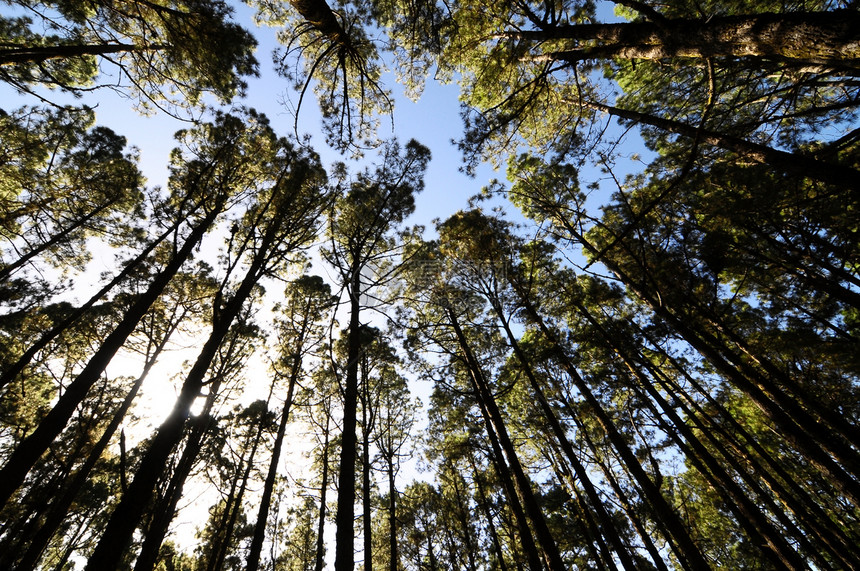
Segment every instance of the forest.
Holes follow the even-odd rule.
[[[0,104],[0,570],[275,571],[860,570],[860,5],[848,0],[245,0],[1,0],[0,5],[0,85],[27,105]],[[432,157],[420,139],[397,140],[388,134],[397,89],[413,100],[439,82],[457,87],[460,132],[450,134],[463,172],[475,178],[467,207],[420,225],[413,222]],[[180,118],[163,186],[148,183],[133,133],[102,124],[97,94],[119,93],[128,114]],[[243,103],[264,68],[295,95],[277,121]],[[277,35],[275,53],[258,49],[257,31],[236,18],[241,9]],[[307,118],[312,116],[327,149],[309,144]],[[480,179],[489,165],[500,178]]]

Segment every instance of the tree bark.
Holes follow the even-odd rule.
[[[336,15],[332,10],[325,0],[289,0],[291,6],[293,6],[306,22],[310,24],[319,32],[330,39],[334,44],[346,44],[348,41],[348,36],[338,20]]]
[[[795,478],[787,473],[784,466],[762,447],[758,440],[751,435],[716,400],[669,355],[650,339],[650,343],[686,380],[700,394],[704,396],[709,406],[717,412],[719,421],[707,413],[691,395],[668,375],[663,373],[643,356],[638,358],[667,393],[679,396],[679,402],[689,403],[680,405],[684,412],[717,449],[729,448],[752,469],[754,477],[761,478],[765,484],[789,510],[808,534],[824,545],[818,550],[829,551],[836,560],[842,560],[847,568],[860,567],[860,559],[854,553],[853,545],[857,544],[857,539],[848,538],[843,531],[836,527],[819,504],[801,488]],[[648,339],[648,334],[640,330],[644,337]],[[741,440],[752,450],[747,448]]]
[[[361,372],[362,442],[361,446],[362,464],[362,518],[363,554],[364,558],[363,567],[364,571],[373,571],[372,540],[371,478],[370,446],[375,414],[370,403],[369,376],[367,369],[367,357],[362,355]]]
[[[499,565],[500,571],[508,571],[500,541],[495,525],[493,521],[493,516],[490,510],[489,505],[480,476],[474,462],[473,458],[469,458],[472,467],[473,479],[475,483],[478,497],[478,504],[484,513],[487,523],[491,543]]]
[[[355,489],[357,442],[358,372],[359,359],[361,354],[360,319],[360,294],[361,282],[358,268],[353,266],[351,273],[351,282],[349,290],[350,304],[350,319],[348,337],[346,376],[343,397],[344,401],[340,464],[336,518],[335,553],[335,571],[354,571],[354,551],[355,547],[354,512],[356,496]]]
[[[751,400],[781,431],[786,440],[790,443],[834,483],[842,493],[849,497],[856,505],[860,505],[860,483],[847,472],[834,458],[844,458],[847,466],[856,474],[860,474],[860,464],[856,462],[857,453],[840,437],[834,438],[832,432],[818,422],[812,415],[755,369],[750,367],[744,360],[711,333],[693,325],[688,318],[678,314],[667,306],[662,296],[652,294],[647,285],[634,279],[625,269],[615,262],[603,260],[609,268],[625,286],[662,318],[692,347],[696,350],[739,390],[748,396]],[[558,220],[565,230],[591,254],[599,253],[598,249],[563,217]]]
[[[62,59],[75,57],[100,56],[118,53],[124,53],[167,50],[168,45],[160,44],[155,44],[148,46],[139,46],[131,44],[92,44],[90,45],[64,45],[37,47],[24,47],[8,48],[0,50],[0,66],[6,66],[27,63],[39,63],[51,59]]]
[[[232,535],[233,535],[238,517],[241,512],[243,507],[242,503],[247,486],[256,453],[262,438],[266,413],[259,420],[253,443],[243,470],[241,476],[241,482],[238,490],[235,495],[223,533],[217,554],[211,567],[211,571],[219,571],[223,568],[225,560],[229,550]]]
[[[203,437],[213,421],[210,415],[214,401],[214,397],[217,393],[217,388],[214,383],[203,410],[192,422],[191,432],[163,497],[156,504],[152,518],[146,531],[141,550],[135,563],[134,571],[152,571],[156,566],[161,546],[177,510],[178,505],[182,495],[185,483],[196,461]]]
[[[326,514],[326,501],[328,485],[329,457],[329,433],[331,417],[331,413],[330,408],[324,405],[326,417],[326,423],[324,434],[321,481],[320,496],[320,502],[317,532],[316,557],[314,567],[314,571],[322,571],[324,566],[324,554],[325,550],[324,541],[324,533]]]
[[[550,27],[545,30],[512,32],[502,36],[540,42],[550,40],[567,39],[579,42],[596,41],[595,45],[551,52],[542,57],[550,59],[568,61],[614,58],[626,59],[705,58],[763,58],[806,66],[825,66],[855,73],[860,71],[860,12],[850,9],[821,12],[763,13],[751,15],[716,16],[705,19],[662,19],[658,21],[605,24],[579,24]]]
[[[729,510],[733,512],[738,522],[756,545],[767,544],[771,551],[764,551],[774,565],[781,565],[788,569],[806,569],[805,565],[795,550],[789,546],[780,532],[776,530],[758,505],[754,504],[747,492],[741,489],[734,479],[695,435],[686,423],[655,388],[652,381],[631,361],[626,349],[592,314],[583,304],[576,304],[576,308],[600,333],[604,340],[623,361],[640,382],[633,389],[652,412],[653,417],[710,484],[731,500],[726,502]],[[802,544],[806,541],[791,521],[780,517],[781,511],[776,508],[774,515]],[[757,481],[742,477],[752,492],[757,493],[765,505],[767,497]],[[666,422],[656,409],[650,399],[657,403],[670,422]]]
[[[400,568],[397,535],[397,520],[396,516],[397,500],[397,491],[395,483],[395,471],[393,461],[389,458],[388,465],[388,478],[389,492],[388,513],[389,535],[388,539],[389,547],[389,571],[396,571]]]

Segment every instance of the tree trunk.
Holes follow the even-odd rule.
[[[612,444],[635,479],[650,505],[657,520],[661,522],[667,534],[673,539],[672,544],[677,556],[695,569],[706,569],[710,568],[675,511],[670,506],[660,491],[644,470],[612,420],[568,358],[555,336],[538,313],[535,307],[526,296],[519,295],[527,313],[546,338],[555,348],[555,353],[569,377],[583,397]]]
[[[321,481],[320,496],[320,503],[317,532],[316,558],[315,559],[314,571],[322,571],[324,566],[324,555],[325,551],[324,540],[324,533],[326,514],[326,500],[328,484],[329,456],[329,435],[331,415],[330,408],[324,405],[326,416],[326,423],[324,434]]]
[[[561,486],[567,485],[569,495],[574,502],[579,513],[575,519],[578,527],[583,535],[585,547],[592,559],[593,563],[599,571],[607,570],[605,562],[612,562],[613,558],[593,516],[592,510],[585,501],[562,451],[558,447],[557,443],[547,438],[546,449],[541,450],[542,455],[546,458]],[[611,521],[603,523],[613,525]]]
[[[715,421],[686,390],[672,380],[641,354],[637,357],[667,394],[676,395],[682,412],[689,418],[717,450],[730,449],[743,463],[738,463],[731,459],[744,480],[752,490],[759,485],[756,479],[761,479],[792,514],[795,519],[803,525],[805,532],[819,542],[819,547],[806,547],[812,557],[821,552],[828,552],[836,560],[841,560],[847,568],[860,567],[860,560],[853,555],[852,545],[857,544],[837,528],[816,502],[798,486],[794,478],[785,471],[784,467],[762,448],[758,442],[712,397],[693,379],[688,376],[669,355],[663,354],[669,360],[720,415],[720,421]],[[745,440],[755,453],[751,454],[735,435],[729,433],[723,422]],[[744,464],[752,468],[752,475],[747,474]],[[776,512],[778,508],[768,499],[772,511]],[[807,538],[800,534],[799,541],[804,542]],[[760,497],[765,492],[759,489]]]
[[[540,31],[513,32],[502,36],[539,42],[554,39],[568,39],[578,41],[597,41],[596,45],[547,53],[544,57],[555,60],[574,62],[583,60],[616,58],[623,59],[706,58],[764,58],[800,66],[821,66],[853,73],[860,72],[860,14],[852,8],[825,12],[762,13],[751,15],[714,16],[707,19],[664,19],[629,23],[560,25]]]
[[[740,391],[747,395],[756,406],[779,428],[785,439],[789,442],[832,481],[842,493],[849,497],[856,505],[860,505],[860,485],[834,458],[847,458],[849,466],[856,463],[857,452],[846,446],[842,438],[833,438],[831,432],[814,419],[810,413],[801,407],[767,379],[753,369],[753,378],[748,378],[742,371],[750,368],[743,360],[709,332],[692,326],[687,320],[669,310],[662,297],[655,297],[644,284],[637,281],[616,262],[603,260],[622,283],[674,329],[689,345],[695,349]],[[598,249],[565,219],[560,219],[563,228],[592,255],[598,253]],[[774,401],[774,397],[779,398],[779,402]]]
[[[272,455],[266,477],[252,540],[246,565],[246,571],[257,571],[263,546],[268,519],[268,515],[275,484],[280,456],[296,385],[301,367],[301,358],[297,355],[293,362],[289,377],[287,395],[283,407],[273,448]],[[302,342],[301,337],[298,343],[300,352]]]
[[[550,571],[564,571],[565,567],[554,539],[553,539],[531,488],[531,484],[520,463],[514,447],[509,437],[502,417],[477,361],[472,353],[454,312],[449,307],[447,314],[468,367],[475,394],[485,419],[488,431],[492,430],[496,434],[513,473],[513,482],[539,542],[544,559]]]
[[[161,546],[168,531],[170,524],[176,513],[178,505],[183,493],[184,485],[194,465],[200,449],[203,437],[210,427],[213,420],[210,414],[219,387],[213,383],[210,390],[210,396],[207,400],[202,411],[192,422],[192,428],[185,447],[163,497],[155,506],[153,515],[145,535],[142,547],[135,564],[134,571],[151,571],[156,567]]]
[[[131,44],[93,44],[91,45],[61,45],[37,47],[19,47],[0,49],[0,66],[6,66],[27,63],[37,64],[50,59],[61,59],[90,56],[100,56],[118,53],[124,53],[166,50],[169,46],[161,44],[146,46],[138,46]]]
[[[500,571],[508,571],[500,541],[495,525],[493,521],[493,516],[490,510],[489,505],[480,476],[472,458],[470,457],[470,461],[474,480],[478,496],[478,504],[484,513],[486,519],[493,550],[499,563]],[[492,564],[489,569],[493,569]]]
[[[242,504],[256,453],[262,438],[266,413],[259,420],[257,429],[250,452],[241,475],[241,482],[238,490],[235,496],[223,533],[220,547],[217,551],[217,555],[212,566],[211,571],[220,571],[223,567],[230,545],[238,517],[242,510],[244,504]]]
[[[64,428],[87,393],[100,377],[113,357],[131,334],[150,307],[161,294],[163,290],[192,252],[219,214],[224,201],[222,199],[193,230],[181,248],[172,258],[169,264],[158,274],[144,294],[138,298],[115,329],[106,339],[74,381],[70,384],[54,406],[31,435],[21,442],[11,455],[0,473],[0,503],[5,504],[24,480],[28,472]]]
[[[354,518],[357,444],[358,368],[361,354],[360,303],[361,282],[358,267],[352,267],[350,276],[351,280],[349,289],[350,307],[350,320],[348,334],[347,360],[345,385],[343,394],[344,404],[342,426],[342,434],[336,519],[335,550],[335,571],[354,571],[354,557],[355,541]]]
[[[342,45],[348,43],[348,36],[338,20],[336,15],[332,10],[325,0],[289,0],[290,5],[293,6],[306,22],[310,24],[319,32],[328,38],[335,44]]]
[[[663,555],[658,550],[637,509],[631,502],[626,491],[622,487],[606,462],[601,460],[596,453],[597,447],[593,440],[583,425],[578,423],[577,427],[581,436],[590,450],[595,453],[596,463],[605,477],[628,519],[642,541],[656,568],[660,571],[669,571]],[[569,403],[565,403],[566,407],[573,413],[573,408]],[[658,527],[663,528],[658,519]]]
[[[388,539],[389,547],[389,571],[398,571],[399,567],[399,557],[397,535],[397,520],[396,516],[397,500],[397,491],[395,483],[395,471],[393,461],[389,457],[388,466],[388,478],[389,494],[388,513],[389,535]]]
[[[187,437],[183,451],[171,477],[165,492],[153,508],[153,514],[145,534],[143,543],[133,571],[153,571],[157,562],[160,548],[177,511],[177,507],[182,496],[185,483],[195,465],[199,453],[202,448],[203,440],[215,422],[211,414],[227,371],[224,362],[221,367],[213,376],[208,386],[208,394],[201,411],[191,421],[190,433]],[[233,354],[235,340],[231,340],[231,345],[224,353],[229,355]]]
[[[540,554],[534,540],[531,529],[520,499],[510,471],[505,463],[504,456],[496,434],[491,425],[487,425],[487,419],[482,408],[482,413],[485,423],[485,431],[490,444],[490,450],[488,454],[502,485],[503,490],[515,522],[510,528],[515,528],[519,533],[519,543],[525,553],[523,558],[529,567],[529,571],[543,571]],[[516,538],[511,530],[512,544],[516,544]],[[521,569],[519,559],[515,557],[518,563],[518,568]]]
[[[364,561],[363,567],[364,571],[373,571],[372,541],[371,480],[370,449],[370,441],[374,415],[371,408],[366,357],[363,356],[361,369],[362,393],[362,443],[361,447],[362,463],[362,517]]]
[[[271,250],[277,239],[283,209],[292,206],[282,202],[273,213],[273,218],[264,231],[244,278],[234,294],[216,314],[210,336],[188,374],[172,411],[159,428],[137,471],[127,493],[114,511],[100,540],[89,560],[85,569],[95,571],[116,568],[129,544],[142,512],[150,498],[158,477],[171,453],[180,440],[193,403],[201,391],[206,373],[223,340],[266,268],[272,254]]]
[[[111,290],[125,279],[146,260],[153,250],[178,228],[182,220],[175,223],[167,230],[150,243],[133,260],[129,261],[115,277],[98,292],[59,323],[43,334],[38,341],[25,351],[19,359],[0,376],[0,390],[15,379],[32,360],[34,356],[54,339],[79,319]]]
[[[562,449],[575,471],[579,480],[590,500],[598,518],[601,523],[601,529],[612,545],[623,567],[629,571],[634,571],[637,567],[616,528],[608,514],[596,489],[588,476],[586,469],[581,463],[567,437],[566,431],[561,425],[532,369],[530,362],[522,350],[507,321],[498,300],[490,300],[497,317],[502,325],[508,339],[509,344],[518,360],[532,389],[542,411]]]
[[[458,471],[452,470],[451,480],[453,484],[457,503],[455,507],[457,515],[458,521],[463,531],[463,536],[465,545],[469,571],[477,571],[477,565],[475,556],[478,551],[472,536],[466,511],[469,504],[469,498],[466,497],[459,484],[461,476]]]
[[[807,178],[849,189],[860,189],[860,171],[843,165],[823,162],[807,155],[783,151],[733,136],[694,127],[682,122],[663,118],[650,114],[629,110],[591,101],[582,100],[581,104],[586,107],[605,112],[614,116],[652,126],[673,133],[692,138],[706,144],[736,153],[742,157],[770,166],[779,171],[800,177]]]
[[[85,462],[78,470],[73,479],[51,506],[47,517],[16,567],[20,571],[28,571],[34,569],[53,536],[67,515],[68,511],[74,500],[122,422],[139,390],[179,323],[181,316],[175,322],[155,348],[147,360],[141,373],[98,441],[91,451]]]

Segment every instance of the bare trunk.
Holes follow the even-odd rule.
[[[171,453],[180,440],[193,403],[201,392],[206,373],[227,333],[265,270],[273,254],[271,250],[276,243],[280,225],[273,221],[265,229],[244,278],[234,294],[216,314],[210,336],[188,374],[172,411],[159,428],[126,494],[114,511],[101,538],[89,560],[85,569],[93,571],[116,568],[129,544],[144,508],[151,496],[158,477]],[[273,219],[277,220],[283,213],[281,209],[289,207],[289,204],[282,203],[273,213]]]
[[[93,469],[119,427],[143,383],[166,345],[171,333],[175,330],[175,325],[161,341],[147,360],[143,370],[92,450],[84,463],[78,470],[69,486],[64,489],[60,497],[51,505],[48,515],[31,542],[16,568],[20,571],[28,571],[34,569],[53,536],[67,515],[69,509],[78,493],[84,485]]]
[[[272,455],[267,473],[262,496],[246,566],[246,571],[256,571],[259,565],[272,497],[277,474],[278,465],[296,384],[301,367],[301,358],[297,356],[294,360],[290,373],[287,395],[283,408],[273,448]]]
[[[326,514],[326,500],[328,484],[329,456],[329,433],[331,416],[330,415],[330,410],[326,407],[326,424],[324,433],[322,474],[321,475],[320,502],[317,532],[316,556],[315,560],[314,571],[322,571],[324,564],[324,533]]]
[[[360,306],[359,301],[361,286],[358,268],[353,268],[351,274],[351,283],[349,288],[350,304],[350,315],[345,386],[343,394],[344,404],[342,426],[342,435],[336,519],[335,571],[354,571],[354,554],[355,544],[354,519],[356,471],[357,438],[356,434],[358,398],[358,368],[361,351],[360,326]]]
[[[748,57],[770,59],[805,66],[822,66],[855,72],[860,71],[860,14],[855,10],[848,9],[825,12],[763,13],[751,15],[718,16],[705,19],[662,19],[658,21],[608,24],[582,24],[559,26],[542,31],[512,32],[506,37],[537,41],[564,39],[579,41],[595,41],[596,45],[549,53],[545,57],[566,61],[609,58],[636,59]]]
[[[597,491],[590,479],[585,468],[578,459],[568,438],[565,430],[561,425],[532,369],[531,364],[522,350],[507,321],[497,300],[491,300],[491,304],[508,338],[509,343],[521,365],[542,411],[562,449],[576,472],[578,478],[590,500],[600,522],[602,531],[608,538],[625,569],[632,571],[637,567],[620,535],[605,509]]]
[[[90,45],[62,45],[38,47],[20,47],[8,48],[0,50],[0,66],[5,66],[26,63],[40,63],[50,59],[60,59],[90,56],[98,56],[129,52],[155,51],[167,49],[167,45],[138,46],[131,44],[94,44]]]

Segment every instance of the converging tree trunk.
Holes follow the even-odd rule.
[[[73,382],[66,387],[65,391],[51,410],[40,423],[36,430],[23,441],[10,456],[6,464],[0,472],[0,503],[5,503],[25,479],[27,473],[65,427],[77,407],[100,377],[111,360],[132,333],[139,322],[183,264],[191,255],[218,215],[225,202],[222,198],[219,206],[212,208],[202,220],[198,222],[179,250],[175,253],[168,264],[155,278],[145,293],[141,295],[126,313],[122,320],[99,348]]]

